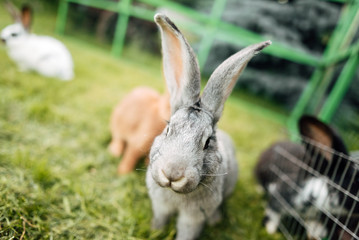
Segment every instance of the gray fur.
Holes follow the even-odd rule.
[[[171,99],[172,113],[169,123],[162,133],[155,139],[150,152],[150,163],[146,177],[146,182],[152,202],[153,214],[152,227],[156,229],[162,228],[173,214],[178,213],[176,239],[194,239],[198,237],[205,222],[213,225],[221,219],[221,213],[219,208],[225,198],[231,194],[237,181],[238,169],[234,146],[229,136],[215,127],[219,117],[211,105],[214,101],[222,110],[225,100],[232,89],[226,89],[223,77],[217,77],[211,81],[224,90],[218,94],[211,87],[206,90],[207,98],[201,100],[199,96],[200,90],[200,79],[197,75],[199,71],[197,61],[192,50],[180,32],[166,16],[157,14],[154,20],[159,24],[162,34],[163,56],[165,75],[171,96],[176,95]],[[171,72],[171,64],[164,62],[170,58],[171,48],[166,41],[166,33],[162,28],[169,27],[186,47],[185,52],[181,54],[186,66],[179,85]],[[236,56],[242,59],[246,59],[238,69],[243,69],[245,65],[254,54],[253,48],[259,49],[257,44],[242,52],[243,56]],[[222,64],[217,72],[222,71],[234,71],[232,59],[229,64]],[[261,44],[262,47],[269,45],[267,41]],[[213,98],[222,98],[216,102]],[[214,92],[210,98],[210,91]]]

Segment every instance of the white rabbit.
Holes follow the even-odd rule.
[[[20,71],[34,71],[44,76],[58,78],[62,80],[70,80],[74,77],[73,68],[73,61],[70,53],[63,43],[54,38],[47,36],[40,36],[30,33],[30,29],[32,18],[32,11],[30,7],[24,4],[21,10],[21,14],[11,2],[7,1],[6,5],[15,22],[15,23],[4,28],[1,32],[1,40],[5,43],[9,57],[16,63]]]
[[[216,69],[208,81],[201,97],[200,96],[200,73],[197,60],[192,49],[176,26],[165,15],[156,14],[154,19],[161,31],[164,73],[170,95],[171,117],[164,131],[156,137],[150,151],[150,162],[146,177],[146,182],[152,203],[153,213],[152,227],[156,229],[162,228],[172,214],[178,213],[176,239],[194,239],[198,237],[205,222],[213,224],[221,219],[221,213],[219,208],[225,198],[229,196],[233,190],[237,181],[238,169],[234,146],[229,136],[221,131],[217,130],[216,125],[221,116],[225,102],[232,90],[240,74],[252,57],[258,52],[270,44],[270,41],[255,44],[246,48],[229,58]]]

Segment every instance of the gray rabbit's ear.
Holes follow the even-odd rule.
[[[161,33],[162,43],[163,66],[164,74],[170,95],[171,108],[172,114],[177,111],[178,108],[185,106],[189,106],[195,103],[199,100],[200,90],[200,73],[198,63],[195,55],[192,49],[182,34],[169,18],[162,14],[156,14],[154,18],[155,21],[159,27]]]
[[[215,122],[219,120],[223,110],[224,104],[226,100],[232,91],[239,76],[253,56],[264,48],[270,45],[272,41],[267,41],[251,45],[243,49],[237,53],[233,55],[221,64],[213,73],[209,79],[207,84],[203,92],[201,99],[202,105],[213,114]]]
[[[26,4],[22,6],[21,13],[21,22],[24,27],[27,31],[30,31],[30,29],[32,21],[32,9],[28,4],[27,6]]]
[[[17,22],[21,22],[21,15],[19,10],[10,0],[6,0],[5,3],[5,7],[10,14],[14,21]]]

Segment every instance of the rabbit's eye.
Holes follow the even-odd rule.
[[[11,36],[13,37],[17,37],[18,35],[18,33],[12,33]]]
[[[169,126],[167,126],[166,131],[166,137],[168,135],[169,131]]]
[[[208,149],[208,147],[210,142],[210,138],[208,138],[205,143],[204,150]]]

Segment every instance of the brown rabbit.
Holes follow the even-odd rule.
[[[146,87],[140,87],[136,88],[126,96],[123,99],[113,110],[110,122],[110,128],[112,135],[112,140],[109,146],[109,151],[116,157],[123,155],[122,160],[118,166],[118,174],[125,174],[131,172],[141,157],[146,156],[149,152],[150,148],[155,137],[161,133],[165,127],[170,116],[170,110],[169,95],[167,92],[162,95],[150,88]]]

